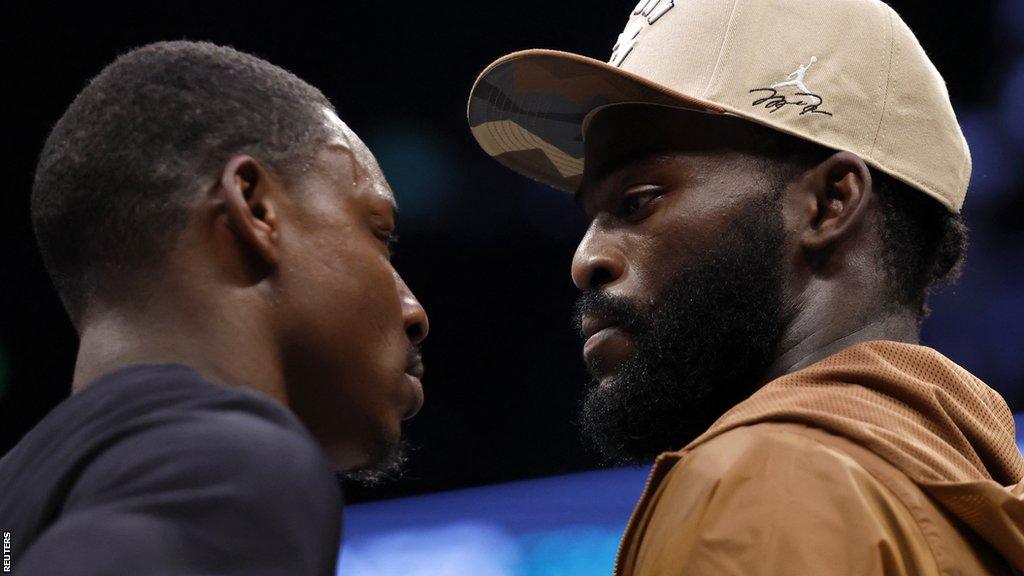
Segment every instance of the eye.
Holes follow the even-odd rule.
[[[399,239],[397,234],[392,232],[388,236],[386,240],[386,245],[388,252],[389,258],[394,256],[394,253]]]
[[[661,188],[654,186],[647,185],[629,189],[624,195],[622,201],[621,212],[624,217],[628,219],[639,219],[646,215],[650,206],[653,201],[662,195]]]
[[[392,229],[377,228],[374,233],[377,238],[386,250],[390,259],[394,254],[395,247],[398,241],[398,234]]]
[[[393,257],[398,240],[398,235],[393,231],[383,230],[376,234],[386,249],[389,257]]]

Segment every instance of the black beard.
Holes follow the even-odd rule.
[[[407,442],[401,439],[395,442],[385,442],[376,450],[370,464],[363,468],[338,474],[339,480],[349,481],[368,487],[375,487],[388,482],[396,481],[401,478],[408,458],[407,454],[409,449]]]
[[[662,452],[680,449],[709,427],[721,415],[755,391],[772,362],[782,331],[781,260],[784,232],[778,193],[744,209],[698,263],[675,274],[653,308],[646,309],[627,299],[611,297],[599,291],[585,292],[577,303],[577,322],[584,314],[609,315],[619,320],[634,340],[635,353],[620,366],[617,374],[591,389],[582,404],[581,419],[584,432],[610,462],[633,463],[649,461]]]

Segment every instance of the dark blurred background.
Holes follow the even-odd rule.
[[[88,3],[5,2],[0,11],[5,96],[0,217],[5,257],[0,272],[0,453],[4,452],[68,393],[77,341],[35,251],[27,204],[35,160],[49,129],[87,80],[119,53],[150,41],[187,38],[228,44],[283,66],[321,89],[376,154],[397,195],[403,212],[396,264],[429,312],[432,332],[425,346],[427,405],[407,429],[415,449],[405,479],[373,490],[353,488],[351,499],[365,500],[597,468],[599,461],[579,437],[574,417],[587,380],[580,359],[580,344],[569,323],[575,295],[568,267],[585,222],[569,197],[506,171],[484,154],[472,140],[465,121],[466,96],[477,73],[499,55],[529,47],[557,48],[605,59],[636,0],[522,0],[515,2],[334,2],[327,4],[176,1],[117,6]],[[923,338],[1002,392],[1014,410],[1024,410],[1024,167],[1024,0],[984,0],[943,5],[932,0],[890,2],[903,15],[947,80],[953,102],[974,154],[974,175],[963,215],[973,233],[962,282],[935,295]]]

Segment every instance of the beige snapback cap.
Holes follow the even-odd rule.
[[[962,207],[971,171],[970,153],[951,106],[945,83],[910,29],[893,9],[879,0],[640,0],[615,43],[609,63],[566,52],[539,50],[518,51],[494,62],[481,73],[471,92],[467,114],[473,135],[487,153],[517,172],[570,193],[578,189],[583,175],[585,125],[591,113],[605,106],[621,103],[650,103],[737,116],[831,148],[855,153],[876,168],[932,196],[956,214]]]

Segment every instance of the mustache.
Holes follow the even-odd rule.
[[[585,316],[612,321],[625,331],[635,334],[645,331],[648,327],[648,322],[642,306],[628,297],[615,296],[595,290],[583,292],[576,302],[572,322],[573,329],[582,337],[582,321]]]

